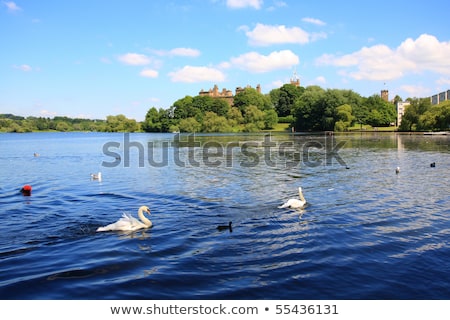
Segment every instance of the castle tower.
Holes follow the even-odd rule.
[[[388,102],[389,100],[389,91],[387,90],[381,90],[381,97],[383,100]]]
[[[295,69],[293,75],[290,80],[290,84],[298,87],[300,86],[300,80],[297,74],[296,70]]]
[[[217,84],[215,84],[213,88],[212,95],[213,97],[217,97],[219,94],[218,95],[219,90]]]

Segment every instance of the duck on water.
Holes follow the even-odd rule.
[[[231,232],[232,232],[232,222],[230,221],[228,225],[219,225],[217,228],[217,230],[221,231],[228,230]]]

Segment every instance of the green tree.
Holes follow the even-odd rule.
[[[107,116],[106,124],[106,128],[108,132],[134,132],[139,130],[139,126],[136,120],[126,118],[126,116],[122,114],[120,114],[116,116],[111,115]]]
[[[194,105],[194,98],[190,96],[185,96],[185,97],[176,101],[173,105],[173,118],[176,119],[184,119],[192,117],[194,117],[199,120],[201,120],[202,112],[202,110],[195,106]],[[197,99],[196,102],[198,106],[199,106],[203,105],[200,103],[204,102],[204,99]]]
[[[323,108],[322,104],[324,103],[325,90],[318,86],[308,86],[304,91],[300,98],[296,100],[294,109],[295,107],[294,115],[296,119],[295,122],[295,127],[297,131],[302,131],[321,130],[323,122]]]
[[[247,107],[251,105],[256,106],[260,110],[266,110],[272,108],[272,104],[269,97],[257,92],[257,90],[249,87],[235,95],[234,99],[233,106],[237,108],[244,114]]]
[[[445,101],[445,102],[432,106],[426,111],[421,115],[419,116],[418,129],[421,130],[448,130],[450,127],[450,101]]]
[[[238,108],[234,107],[231,107],[227,113],[228,123],[229,121],[230,126],[235,127],[236,127],[244,122],[244,119],[241,112]]]
[[[278,122],[278,117],[277,113],[274,109],[264,110],[264,129],[273,129]]]
[[[439,130],[449,130],[450,126],[450,101],[447,100],[439,105],[439,111],[436,118],[437,122],[437,127],[435,127]]]
[[[192,107],[197,109],[203,114],[208,111],[212,111],[212,107],[215,99],[210,96],[206,95],[199,95],[192,98]]]
[[[351,125],[354,119],[354,117],[352,114],[352,108],[349,104],[345,104],[336,108],[337,114],[337,116],[334,128],[335,131],[346,131]]]
[[[207,111],[209,112],[206,112],[203,120],[202,129],[203,132],[230,132],[231,128],[229,127],[228,122],[226,118],[222,116],[219,116],[213,112]]]
[[[394,98],[393,102],[395,106],[398,102],[402,102],[403,101],[401,97],[398,95],[397,94]]]
[[[253,125],[260,130],[264,129],[265,127],[265,121],[264,123],[265,117],[265,113],[256,106],[252,105],[250,105],[245,109],[244,122],[247,124],[251,124]]]
[[[365,103],[368,108],[369,112],[367,123],[375,127],[380,126],[388,126],[396,120],[396,113],[395,106],[391,103],[384,100],[378,95],[373,95],[367,98]]]
[[[404,115],[402,116],[402,120],[401,124],[399,128],[400,131],[408,131],[423,130],[423,124],[419,121],[421,116],[431,108],[431,103],[429,98],[422,99],[416,98],[408,98],[407,101],[410,102],[410,105],[406,107]]]
[[[298,87],[294,85],[290,84],[285,84],[280,88],[271,90],[269,94],[272,103],[279,117],[286,117],[292,114],[295,106],[295,102],[302,94],[305,89],[302,87]]]
[[[162,110],[160,109],[161,132],[178,132],[179,130],[178,124],[180,120],[174,118],[174,111],[175,111],[174,107],[172,107],[166,110]]]
[[[2,115],[0,115],[0,131],[3,132],[10,132],[10,129],[12,125],[13,121],[13,120],[6,118],[2,118]]]
[[[182,119],[180,120],[179,125],[178,127],[180,132],[188,132],[193,133],[198,132],[201,130],[202,126],[195,118],[191,117],[192,118]]]
[[[56,129],[58,131],[60,131],[65,132],[70,130],[70,125],[65,121],[60,120],[57,122]]]
[[[155,107],[151,107],[148,111],[145,117],[145,119],[142,125],[143,130],[146,132],[161,132],[162,127],[161,118],[161,114]]]
[[[217,115],[226,117],[231,108],[231,107],[228,102],[223,99],[219,99],[221,98],[217,99],[214,99],[212,105],[210,112],[211,111],[217,114]]]

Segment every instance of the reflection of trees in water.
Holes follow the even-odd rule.
[[[378,148],[383,149],[388,148],[410,150],[435,151],[450,151],[450,136],[444,135],[439,135],[427,136],[422,133],[418,134],[386,133],[356,133],[354,134],[345,134],[335,135],[337,141],[345,140],[346,142],[342,149],[353,148],[368,148],[366,149]]]

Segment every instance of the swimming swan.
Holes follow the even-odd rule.
[[[297,189],[299,190],[299,198],[301,199],[290,199],[278,208],[302,208],[306,205],[306,201],[303,195],[301,186]]]
[[[141,206],[138,211],[138,215],[141,221],[125,213],[123,213],[122,217],[116,222],[103,227],[99,227],[96,232],[109,231],[133,231],[141,229],[144,229],[152,227],[152,222],[144,216],[144,212],[147,212],[150,216],[150,209],[146,206]]]

